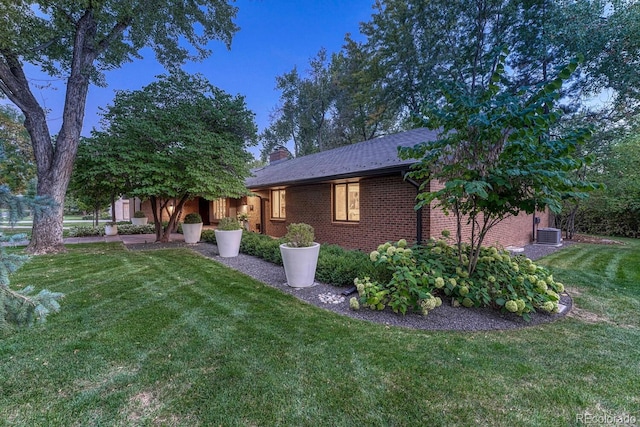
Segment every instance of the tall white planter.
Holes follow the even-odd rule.
[[[215,233],[218,250],[221,257],[234,257],[238,256],[241,242],[242,234],[242,229],[234,230],[217,230],[217,229],[213,231]]]
[[[105,235],[110,236],[112,236],[117,235],[118,231],[117,229],[117,225],[105,225]]]
[[[132,225],[136,225],[140,226],[145,225],[148,223],[148,218],[144,217],[145,218],[134,218],[136,217],[131,218]]]
[[[203,223],[191,224],[184,224],[183,222],[182,226],[183,234],[185,243],[191,244],[198,243],[200,240]]]
[[[315,275],[320,247],[320,244],[314,242],[312,246],[298,248],[294,247],[290,247],[285,244],[280,244],[280,249],[288,285],[297,288],[309,287],[314,285]]]

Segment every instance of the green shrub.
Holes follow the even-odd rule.
[[[315,237],[314,234],[314,230],[312,226],[308,224],[302,223],[292,223],[287,226],[287,232],[284,238],[286,244],[291,247],[307,247],[312,246]]]
[[[201,235],[201,241],[210,243],[214,244],[218,244],[217,243],[214,230],[206,229],[207,230],[202,230]]]
[[[226,231],[240,230],[242,228],[239,222],[236,218],[228,217],[220,218],[217,229],[219,230]]]
[[[146,214],[143,211],[139,210],[134,212],[134,218],[146,218]]]
[[[69,228],[68,233],[68,237],[81,237],[100,236],[104,235],[104,226],[75,226]]]
[[[128,222],[118,223],[118,230],[119,234],[127,235],[142,234],[155,234],[155,224],[138,225],[134,225]]]
[[[199,213],[195,212],[194,212],[187,214],[184,218],[183,223],[186,224],[197,224],[202,223],[202,219]]]
[[[375,266],[384,267],[391,273],[389,280],[383,281],[372,280],[368,275],[356,280],[361,306],[381,310],[388,306],[398,313],[404,314],[408,311],[427,312],[440,304],[436,297],[445,296],[451,298],[455,305],[467,307],[490,307],[522,316],[525,320],[529,320],[529,314],[539,310],[550,312],[558,312],[559,293],[564,291],[563,285],[555,281],[546,269],[535,265],[531,260],[521,256],[513,257],[506,251],[494,247],[482,248],[474,275],[469,276],[466,269],[469,262],[469,246],[463,246],[461,255],[456,246],[450,245],[444,240],[431,240],[425,246],[408,249],[404,241],[383,244],[369,255]]]
[[[360,251],[346,250],[339,246],[335,245],[321,245],[316,272],[316,277],[320,282],[327,283],[337,286],[352,286],[355,278],[361,276],[377,277],[375,266],[370,262],[367,254]]]
[[[142,226],[134,225],[128,222],[118,222],[117,224],[119,234],[123,235],[144,234],[155,234],[155,228],[153,224],[149,224]],[[75,226],[70,228],[67,234],[70,237],[80,237],[103,236],[105,231],[103,224],[98,226]]]

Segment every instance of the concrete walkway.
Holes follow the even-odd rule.
[[[64,244],[96,243],[100,243],[121,242],[127,245],[139,244],[154,243],[156,239],[155,234],[140,234],[136,235],[126,235],[104,236],[74,237],[63,238]],[[177,233],[171,233],[171,242],[184,242],[184,235]],[[10,246],[25,246],[29,243],[28,240],[13,243],[3,242],[3,245]]]

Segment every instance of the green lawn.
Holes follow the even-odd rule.
[[[313,426],[431,426],[444,425],[539,426],[580,425],[576,416],[607,414],[640,418],[640,241],[628,241],[626,246],[573,246],[542,261],[576,295],[577,315],[552,324],[518,330],[470,333],[416,331],[357,321],[311,306],[184,249],[138,252],[129,252],[119,244],[73,245],[65,255],[36,257],[13,276],[12,286],[31,284],[66,293],[62,312],[51,316],[48,323],[0,339],[0,425],[33,426],[101,425],[270,426],[276,425]]]

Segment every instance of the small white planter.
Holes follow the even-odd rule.
[[[133,217],[131,220],[132,224],[135,225],[142,226],[147,224],[148,222],[148,218],[144,217],[145,218],[138,218]]]
[[[198,243],[200,240],[203,223],[191,224],[184,224],[183,222],[182,226],[183,234],[185,243],[192,244]]]
[[[117,225],[105,225],[105,235],[108,236],[112,236],[117,235],[118,231],[117,229]]]
[[[238,256],[239,252],[242,235],[243,230],[217,230],[218,229],[214,230],[218,249],[220,257],[234,257]]]
[[[320,247],[320,244],[314,242],[312,246],[299,248],[290,247],[285,244],[280,244],[280,249],[288,285],[297,288],[310,287],[314,285],[316,269]]]

